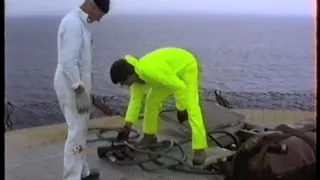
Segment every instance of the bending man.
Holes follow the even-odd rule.
[[[58,63],[54,79],[54,86],[62,112],[68,125],[68,135],[64,151],[64,165],[63,180],[88,180],[99,179],[100,173],[96,170],[89,170],[85,157],[86,147],[87,122],[89,119],[89,112],[91,105],[90,97],[91,87],[91,73],[92,69],[91,58],[92,58],[91,54],[92,44],[91,33],[88,26],[93,22],[98,21],[109,11],[109,0],[86,0],[80,7],[68,13],[62,20],[59,27],[58,36]]]
[[[180,122],[187,120],[189,115],[189,121],[192,132],[192,148],[194,151],[193,163],[196,165],[203,164],[206,158],[205,151],[207,147],[206,131],[205,128],[199,103],[199,77],[198,62],[195,56],[191,53],[184,49],[172,47],[156,49],[138,60],[135,57],[128,55],[123,59],[114,62],[110,70],[111,79],[114,84],[118,84],[130,86],[130,100],[125,119],[126,123],[122,131],[119,132],[118,137],[121,140],[126,140],[128,136],[133,123],[137,122],[141,108],[143,95],[148,91],[144,114],[143,126],[144,138],[138,144],[154,143],[158,140],[156,136],[158,129],[158,119],[161,103],[171,95],[174,95],[176,100],[176,107],[178,110],[178,118]]]

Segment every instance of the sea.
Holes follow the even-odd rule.
[[[215,89],[219,90],[234,103],[236,108],[281,109],[314,110],[316,70],[315,57],[315,23],[312,17],[285,16],[225,15],[220,14],[204,15],[134,15],[127,15],[112,15],[104,17],[101,22],[92,24],[93,48],[93,94],[104,97],[128,97],[128,89],[112,84],[109,77],[109,69],[113,61],[117,60],[127,54],[141,56],[157,48],[172,46],[191,49],[200,59],[203,67],[203,81],[204,89],[210,94]],[[53,79],[57,61],[57,31],[63,15],[48,15],[44,16],[26,16],[6,17],[5,22],[5,93],[8,100],[19,110],[39,115],[39,113],[61,113],[55,104],[55,110],[50,110],[57,100],[53,87]],[[50,124],[60,120],[51,120],[46,116],[41,116],[40,120],[33,120],[33,124],[23,123],[27,118],[21,115],[16,115],[16,125],[20,128]]]

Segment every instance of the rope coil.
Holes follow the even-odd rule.
[[[10,130],[13,128],[12,117],[13,113],[15,109],[15,107],[11,102],[6,99],[8,98],[5,98],[4,106],[5,106],[4,122],[5,127],[4,127],[6,132],[7,129],[11,129]]]

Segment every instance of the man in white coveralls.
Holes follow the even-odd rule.
[[[92,51],[92,42],[90,30],[88,26],[95,21],[99,22],[102,17],[109,12],[110,0],[86,0],[80,7],[71,11],[63,17],[59,27],[57,41],[58,39],[58,63],[55,74],[54,81],[54,86],[62,112],[68,125],[68,135],[65,146],[64,153],[64,165],[63,180],[90,180],[99,179],[100,174],[98,170],[89,169],[86,159],[86,146],[87,122],[89,119],[89,110],[91,106],[90,91],[91,93]]]

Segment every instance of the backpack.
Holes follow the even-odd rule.
[[[315,120],[313,120],[308,122],[309,124],[305,123],[303,128],[293,128],[287,125],[282,124],[278,126],[272,131],[261,132],[245,141],[238,149],[236,153],[232,158],[231,162],[224,162],[220,161],[218,164],[222,173],[226,175],[226,180],[307,180],[316,180],[316,127]],[[302,124],[293,124],[297,126]]]

